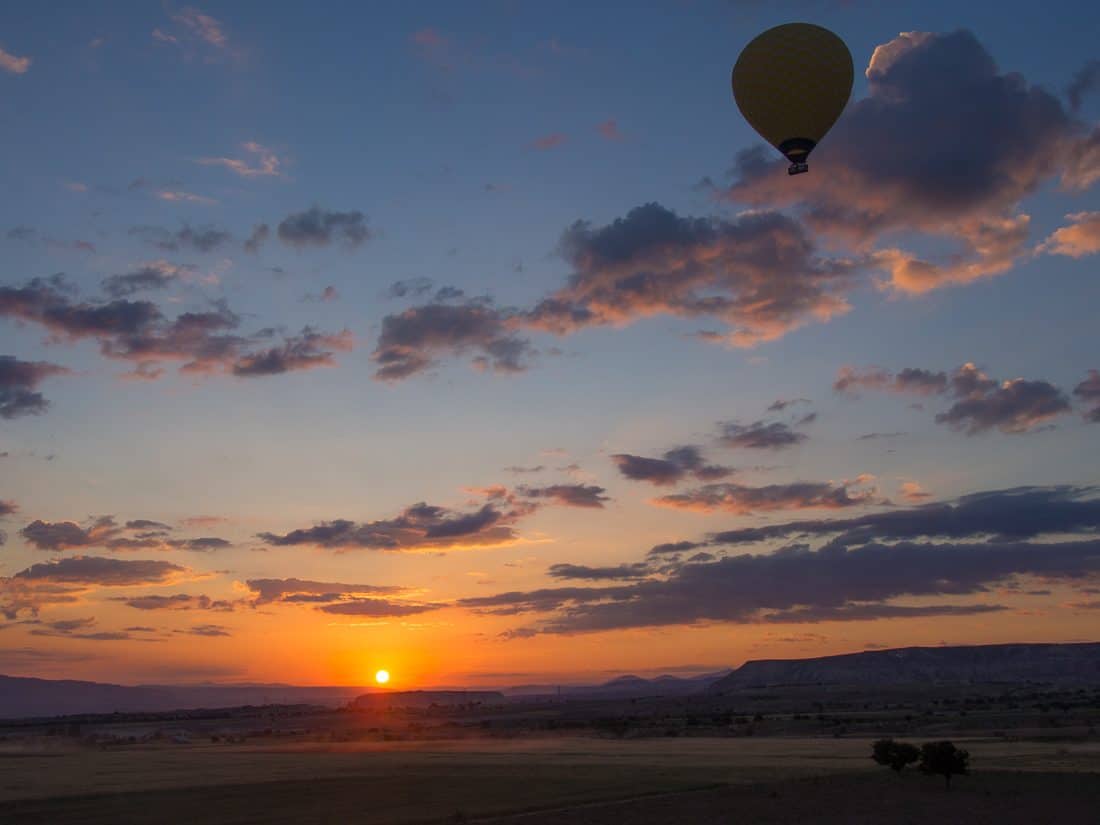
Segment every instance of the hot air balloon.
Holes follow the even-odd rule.
[[[804,23],[789,23],[767,30],[751,41],[741,53],[732,71],[732,89],[736,104],[747,121],[766,141],[776,147],[791,163],[788,172],[792,175],[808,171],[807,157],[840,116],[850,96],[854,77],[853,60],[845,43],[835,34],[820,26]]]

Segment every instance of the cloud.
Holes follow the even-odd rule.
[[[338,550],[363,549],[394,551],[425,551],[500,546],[514,543],[520,538],[514,526],[521,519],[533,513],[544,504],[585,508],[602,508],[607,499],[604,488],[593,485],[561,484],[542,487],[520,486],[512,490],[500,485],[483,488],[465,488],[469,492],[486,499],[486,503],[471,510],[463,511],[421,502],[407,507],[393,518],[362,522],[340,519],[322,522],[283,534],[264,532],[257,537],[275,546],[314,546]]]
[[[458,354],[475,353],[471,363],[476,367],[499,373],[514,373],[524,371],[534,350],[528,341],[518,336],[512,331],[508,315],[485,301],[472,300],[461,304],[432,303],[408,309],[399,314],[386,316],[383,320],[381,333],[371,358],[378,365],[374,377],[386,381],[400,380],[431,368],[440,354]]]
[[[681,541],[658,544],[652,547],[648,552],[648,556],[677,556],[685,552],[702,547],[706,546],[706,542]]]
[[[287,337],[280,346],[242,356],[232,367],[233,375],[248,377],[273,375],[325,366],[335,366],[333,350],[350,351],[353,347],[353,335],[346,329],[335,335],[317,332],[306,326],[300,335]]]
[[[339,300],[340,294],[333,285],[328,285],[318,294],[307,293],[301,300],[305,303],[324,303],[333,302]]]
[[[205,624],[194,626],[181,632],[190,635],[194,635],[208,637],[227,637],[232,635],[228,628],[221,625],[213,624]]]
[[[769,623],[814,623],[832,621],[865,621],[885,619],[899,619],[947,616],[972,616],[1007,611],[1008,607],[1001,605],[980,604],[960,605],[923,605],[919,606],[892,604],[847,604],[839,606],[806,607],[785,611],[778,611],[767,614],[763,620]]]
[[[294,578],[285,579],[248,579],[245,584],[254,595],[253,605],[258,606],[272,603],[300,601],[299,596],[319,597],[317,601],[336,601],[347,595],[359,596],[366,595],[391,595],[403,592],[405,588],[390,586],[313,581]]]
[[[513,615],[530,612],[545,612],[555,610],[571,602],[589,600],[596,601],[608,594],[618,593],[619,588],[558,587],[554,588],[544,588],[532,591],[511,591],[484,597],[471,597],[458,600],[457,605],[482,613],[492,615]]]
[[[167,562],[150,560],[125,560],[87,556],[74,556],[35,564],[9,577],[0,577],[0,614],[11,620],[22,614],[36,615],[44,606],[76,603],[87,593],[97,588],[107,588],[172,584],[190,573],[188,568]]]
[[[197,159],[195,163],[207,166],[221,166],[241,177],[247,178],[268,177],[282,177],[281,167],[282,161],[274,151],[254,141],[249,141],[240,145],[248,155],[246,159],[222,157],[205,157]]]
[[[895,375],[876,366],[862,369],[850,366],[843,366],[839,371],[833,386],[834,391],[845,393],[853,393],[860,388],[921,395],[941,394],[947,390],[948,379],[946,374],[917,368],[904,368]]]
[[[249,337],[236,334],[241,319],[223,303],[215,303],[209,312],[184,312],[170,321],[155,304],[144,300],[115,299],[107,302],[77,301],[65,280],[56,277],[48,279],[36,278],[21,287],[0,287],[0,316],[41,324],[60,340],[96,339],[103,357],[135,363],[135,376],[155,378],[161,374],[156,365],[165,361],[182,361],[180,372],[198,374],[221,372],[247,377],[311,368],[331,364],[331,350],[351,348],[351,336],[347,331],[333,335],[317,332],[306,326],[298,336],[284,336],[282,346],[270,346],[275,330],[263,330]]]
[[[141,291],[165,289],[173,285],[195,269],[195,267],[174,265],[164,260],[156,260],[141,265],[132,272],[113,275],[104,279],[102,283],[103,291],[112,298],[124,298]]]
[[[207,528],[219,526],[229,523],[230,519],[221,516],[203,515],[195,515],[197,516],[186,517],[180,520],[180,524],[185,527],[192,528]]]
[[[119,535],[121,531],[111,517],[106,516],[95,519],[86,529],[71,521],[59,522],[33,521],[21,530],[20,534],[26,542],[40,550],[59,551],[88,547],[101,546],[113,537]]]
[[[672,485],[690,476],[701,481],[714,481],[733,474],[733,468],[706,464],[699,447],[689,445],[674,448],[665,452],[662,458],[651,458],[622,453],[610,455],[622,475],[629,479],[649,482],[655,485]]]
[[[810,399],[800,398],[793,399],[777,399],[768,406],[767,410],[770,412],[780,412],[793,405],[802,403],[807,404],[811,403]]]
[[[154,40],[179,48],[185,58],[190,61],[199,57],[206,63],[214,63],[229,58],[237,58],[241,55],[234,50],[230,43],[230,39],[222,22],[195,7],[189,6],[170,16],[171,23],[166,30],[159,27],[153,29],[151,35]]]
[[[910,481],[906,481],[902,483],[900,490],[901,497],[905,502],[913,504],[925,502],[931,497],[931,493],[927,492],[918,482]]]
[[[952,405],[946,412],[936,415],[935,420],[970,436],[996,428],[1004,433],[1017,434],[1027,432],[1039,425],[1070,410],[1069,400],[1060,390],[1045,381],[1016,379],[1003,382],[998,388],[973,393]]]
[[[603,509],[605,502],[610,501],[609,497],[605,495],[605,488],[594,485],[572,484],[558,484],[541,487],[535,487],[523,485],[516,487],[516,493],[520,496],[537,499],[547,499],[558,505],[590,509]]]
[[[146,519],[136,519],[125,522],[125,528],[133,530],[144,530],[169,531],[173,528],[162,522]]]
[[[187,568],[164,561],[148,560],[122,560],[110,558],[83,556],[73,556],[51,561],[36,563],[11,577],[19,582],[48,582],[61,584],[92,585],[103,587],[116,587],[168,583],[186,572]]]
[[[39,622],[37,627],[30,631],[30,635],[48,637],[58,637],[83,640],[100,641],[113,641],[130,640],[134,638],[129,631],[147,630],[143,628],[131,628],[121,631],[98,631],[90,630],[98,623],[94,616],[82,619],[74,619],[49,622]]]
[[[280,222],[277,228],[278,237],[286,244],[300,248],[308,246],[325,246],[338,241],[350,248],[358,247],[371,238],[373,234],[366,224],[366,217],[359,211],[342,212],[323,210],[315,206],[305,211],[292,214]]]
[[[45,623],[44,627],[62,634],[70,633],[90,627],[96,623],[96,619],[92,617],[81,619],[62,620]]]
[[[254,595],[253,607],[275,603],[284,604],[313,605],[317,611],[335,615],[388,616],[399,616],[412,615],[442,608],[443,604],[420,602],[385,597],[402,594],[407,589],[401,587],[314,581],[290,578],[292,579],[261,579],[249,580],[245,582]]]
[[[166,562],[149,560],[129,560],[84,556],[75,556],[49,562],[35,564],[7,578],[0,577],[0,614],[12,620],[21,615],[36,615],[43,606],[76,603],[89,591],[102,587],[122,587],[170,584],[181,579],[190,572],[187,568]]]
[[[343,519],[319,523],[309,528],[297,529],[281,535],[269,532],[258,533],[259,539],[276,546],[307,545],[339,550],[362,549],[394,551],[441,550],[469,547],[499,546],[514,542],[518,537],[512,525],[522,512],[497,508],[489,503],[471,512],[462,512],[421,502],[408,507],[394,518],[361,523]]]
[[[228,44],[228,38],[221,23],[214,18],[193,7],[186,7],[177,14],[172,19],[186,28],[195,36],[210,45],[220,48],[226,48]]]
[[[337,615],[351,615],[381,617],[402,616],[416,614],[439,609],[447,605],[432,603],[404,602],[373,598],[353,598],[332,603],[320,605],[315,609],[325,613]]]
[[[551,565],[547,572],[551,577],[563,579],[600,580],[623,580],[642,579],[651,576],[654,571],[644,563],[623,564],[612,566],[596,567],[563,563]]]
[[[1077,72],[1067,90],[1067,97],[1069,101],[1071,111],[1076,112],[1080,109],[1086,94],[1100,87],[1100,60],[1095,59],[1090,61]]]
[[[807,435],[796,431],[789,425],[782,422],[771,422],[757,421],[747,425],[742,425],[735,422],[726,422],[719,425],[721,430],[719,441],[722,445],[733,448],[744,448],[778,450],[797,445],[808,439]]]
[[[24,56],[19,57],[0,48],[0,68],[12,74],[24,74],[30,67],[32,63],[32,58]]]
[[[838,483],[828,482],[796,482],[755,487],[730,483],[708,484],[682,493],[663,496],[652,502],[667,507],[705,512],[720,511],[742,514],[815,508],[838,509],[873,503],[876,490],[872,487],[860,490],[852,489],[864,481],[857,480]]]
[[[45,412],[49,406],[49,401],[40,393],[35,391],[38,385],[47,378],[54,376],[72,374],[67,368],[48,362],[37,362],[23,361],[12,356],[2,355],[0,359],[0,419],[12,419],[27,415],[36,415]]]
[[[598,124],[597,129],[600,135],[605,139],[609,141],[621,141],[625,137],[619,129],[617,122],[613,118]]]
[[[1100,253],[1100,212],[1080,212],[1067,215],[1070,225],[1057,229],[1043,242],[1037,248],[1038,252],[1061,255],[1075,258]]]
[[[472,55],[454,41],[452,37],[433,27],[426,27],[413,32],[408,40],[418,57],[442,72],[450,74],[472,59]]]
[[[557,132],[545,135],[535,139],[530,145],[530,148],[541,151],[544,151],[556,148],[567,142],[568,138],[564,133]]]
[[[891,605],[890,600],[901,597],[953,597],[986,593],[991,586],[1025,575],[1072,582],[1100,572],[1100,539],[1056,543],[992,542],[978,544],[870,543],[854,548],[787,548],[768,555],[742,555],[679,566],[668,577],[603,588],[563,588],[461,600],[460,606],[503,614],[558,611],[527,632],[568,634],[630,628],[709,623],[803,622],[935,616],[937,610],[921,606]],[[965,615],[1002,609],[1000,605],[939,605],[940,615]]]
[[[196,552],[208,552],[227,548],[233,546],[227,540],[216,537],[176,538],[169,537],[170,528],[158,522],[142,519],[130,521],[120,527],[112,516],[101,516],[90,520],[86,528],[72,521],[52,522],[36,520],[22,529],[19,533],[25,541],[36,549],[55,552],[92,547],[100,547],[114,551],[154,550],[161,551],[180,550]]]
[[[267,223],[261,223],[254,226],[249,236],[244,243],[244,248],[246,252],[254,254],[258,252],[262,245],[270,236],[270,229]]]
[[[736,346],[749,346],[779,337],[812,319],[822,321],[848,310],[842,295],[858,267],[851,261],[817,258],[811,238],[796,220],[776,212],[759,211],[741,214],[734,219],[682,217],[655,202],[631,210],[626,216],[600,228],[579,220],[564,232],[559,249],[574,271],[568,284],[537,304],[524,318],[529,326],[563,334],[598,325],[623,325],[645,317],[664,314],[687,318],[710,317],[727,323],[732,329],[717,338]]]
[[[744,213],[733,219],[683,217],[655,202],[636,208],[604,227],[578,220],[564,232],[558,249],[574,271],[566,284],[526,310],[500,310],[484,298],[453,306],[436,301],[386,318],[374,359],[381,365],[375,376],[385,380],[399,380],[428,369],[443,355],[482,351],[474,364],[507,373],[524,368],[523,357],[534,351],[521,333],[538,330],[564,336],[592,326],[621,326],[647,317],[665,315],[691,319],[705,317],[722,321],[730,327],[722,332],[699,333],[704,339],[744,347],[775,339],[812,320],[824,321],[849,309],[843,294],[853,286],[864,262],[856,259],[824,258],[816,253],[812,239],[800,222],[780,213],[760,210]]]
[[[431,27],[427,27],[416,31],[410,36],[410,42],[417,46],[427,48],[437,48],[442,46],[447,42],[447,38],[437,29]]]
[[[113,597],[111,601],[118,601],[132,608],[146,611],[169,610],[203,610],[219,612],[230,612],[242,603],[238,600],[215,600],[203,595],[181,594],[168,595],[150,595],[127,597]]]
[[[1100,423],[1100,371],[1090,369],[1088,378],[1079,383],[1073,390],[1074,396],[1089,404],[1093,405],[1086,415],[1088,420]]]
[[[5,237],[10,240],[27,241],[31,241],[37,238],[38,234],[37,229],[23,225],[18,225],[10,229],[5,233]]]
[[[18,512],[19,508],[14,502],[0,499],[0,519]]]
[[[871,259],[888,274],[890,288],[910,295],[1007,272],[1026,252],[1029,216],[1020,211],[1021,200],[1057,176],[1067,189],[1085,188],[1100,175],[1098,137],[1066,112],[1059,100],[1016,73],[1003,73],[975,36],[967,30],[944,34],[906,32],[876,49],[866,70],[870,96],[851,104],[814,156],[814,169],[802,186],[790,187],[781,171],[786,162],[767,162],[751,151],[739,157],[736,182],[721,196],[759,207],[795,207],[813,229],[866,250],[902,231],[952,240],[958,249],[937,263],[889,245],[875,250]]]
[[[914,508],[899,509],[847,519],[794,521],[785,523],[725,531],[713,534],[707,543],[711,545],[732,545],[798,537],[831,536],[830,545],[841,546],[874,541],[932,539],[978,540],[987,539],[1005,542],[1049,535],[1092,533],[1100,529],[1100,487],[1055,486],[1051,487],[1022,487],[974,493],[949,502],[925,504]]]
[[[220,203],[215,199],[180,190],[162,189],[156,192],[155,195],[158,199],[170,202],[178,202],[195,203],[207,205],[214,205]]]
[[[1070,410],[1069,400],[1062,391],[1043,380],[1012,379],[1001,382],[995,381],[971,363],[966,363],[950,374],[906,367],[895,375],[880,368],[866,368],[842,367],[833,387],[839,392],[852,393],[857,388],[923,395],[949,395],[956,399],[949,409],[936,415],[935,420],[970,436],[994,429],[1011,434],[1025,433]]]
[[[424,296],[432,290],[434,285],[431,279],[423,277],[414,278],[399,280],[392,283],[385,293],[386,297],[393,298],[418,297]]]
[[[541,472],[546,469],[545,465],[537,465],[528,467],[512,465],[503,469],[507,472],[515,474],[531,474]]]
[[[31,635],[51,637],[59,637],[84,640],[99,641],[116,641],[131,640],[135,638],[128,631],[100,631],[78,632],[74,630],[59,630],[43,628],[36,628],[30,631]],[[66,622],[51,622],[47,627],[66,624]],[[89,620],[94,623],[95,619]]]
[[[173,252],[188,249],[203,253],[209,253],[232,241],[232,235],[228,231],[211,226],[195,228],[186,223],[182,228],[173,232],[162,227],[145,225],[131,227],[128,232],[132,236],[136,236],[148,244],[162,250]]]

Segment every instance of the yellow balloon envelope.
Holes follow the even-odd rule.
[[[732,71],[732,86],[734,98],[743,116],[758,133],[791,161],[790,175],[807,171],[806,158],[843,112],[851,93],[854,76],[853,60],[845,43],[836,35],[823,27],[804,23],[793,23],[777,26],[759,35],[744,48]]]

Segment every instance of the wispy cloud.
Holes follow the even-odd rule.
[[[10,53],[0,47],[0,68],[12,74],[23,74],[28,71],[32,63],[32,59],[26,56],[20,57]]]
[[[283,161],[275,151],[253,141],[249,141],[240,145],[248,155],[245,159],[224,157],[205,157],[197,159],[196,163],[207,166],[221,166],[244,178],[273,177],[279,177],[283,174],[281,170]]]
[[[192,59],[199,55],[207,62],[215,62],[227,58],[238,58],[241,54],[232,47],[224,23],[195,7],[189,6],[170,16],[170,22],[163,27],[155,27],[151,33],[152,38],[158,42],[171,45],[180,49],[186,59]]]
[[[179,202],[194,203],[208,205],[214,205],[219,202],[215,199],[180,190],[163,189],[156,192],[156,196],[158,199],[170,202]]]
[[[597,125],[597,130],[604,139],[615,142],[623,140],[625,136],[623,135],[618,126],[617,121],[612,118]]]
[[[567,142],[568,137],[565,133],[555,132],[537,138],[530,143],[530,148],[541,151],[553,149],[563,145]]]

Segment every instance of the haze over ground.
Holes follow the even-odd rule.
[[[696,3],[621,5],[421,4],[397,11],[334,3],[324,11],[227,3],[181,6],[8,3],[0,14],[0,260],[0,673],[127,683],[225,681],[361,685],[385,667],[395,687],[598,680],[623,672],[701,674],[746,661],[913,645],[1093,641],[1100,600],[1098,261],[1100,246],[1100,84],[1094,3]],[[747,128],[730,99],[729,70],[741,47],[764,28],[793,19],[813,20],[843,36],[856,60],[856,86],[848,110],[798,177]]]

